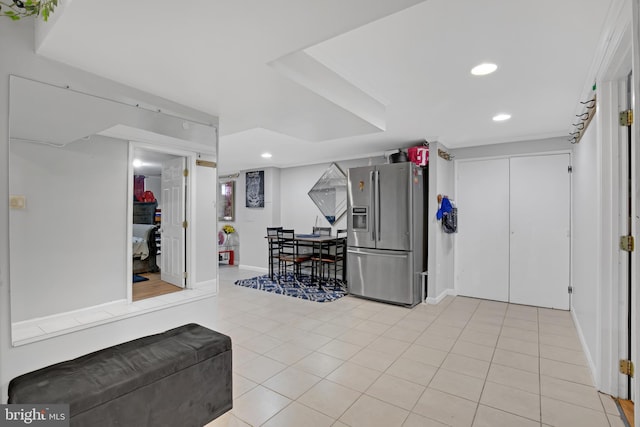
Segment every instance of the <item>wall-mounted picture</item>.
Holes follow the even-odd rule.
[[[234,197],[235,181],[231,181],[227,182],[224,182],[219,185],[220,192],[218,196],[218,220],[223,221],[234,221]]]
[[[246,172],[246,208],[264,208],[264,171],[253,171],[251,172]]]

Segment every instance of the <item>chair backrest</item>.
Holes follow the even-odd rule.
[[[330,236],[332,231],[331,227],[315,227],[314,225],[313,230],[313,234],[317,234],[323,236]]]
[[[277,237],[278,235],[278,231],[283,229],[283,227],[267,227],[267,237]]]
[[[279,246],[278,239],[278,231],[283,229],[281,228],[283,227],[267,227],[267,233],[268,245],[269,249],[272,253],[273,254],[277,253],[279,249],[278,244]]]
[[[282,228],[277,231],[277,235],[279,238],[290,239],[294,239],[295,237],[295,233],[294,229],[284,229]]]
[[[292,244],[294,241],[295,237],[295,233],[293,229],[281,229],[277,231],[277,235],[278,241],[281,244],[285,243],[286,244]]]
[[[294,254],[296,251],[295,237],[295,233],[293,229],[281,229],[277,231],[277,235],[279,250],[281,254]]]
[[[347,230],[345,229],[338,229],[336,235],[336,251],[342,251],[344,256],[344,252],[346,252],[346,244]]]

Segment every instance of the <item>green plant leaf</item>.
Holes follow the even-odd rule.
[[[14,4],[7,4],[4,0],[0,0],[0,16],[6,16],[13,20],[18,20],[23,17],[34,16],[42,16],[43,20],[47,21],[50,16],[54,11],[55,7],[59,5],[59,0],[12,0]]]

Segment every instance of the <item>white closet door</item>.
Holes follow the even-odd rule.
[[[162,203],[161,242],[162,253],[161,260],[161,280],[185,288],[185,242],[186,238],[183,223],[186,215],[185,206],[185,180],[184,171],[186,167],[186,158],[178,157],[170,160],[163,162],[161,179]]]
[[[458,233],[456,237],[456,292],[461,295],[508,302],[509,294],[509,159],[493,159],[493,160],[461,161],[456,164],[457,176],[456,205],[458,209]]]
[[[570,176],[568,172],[569,154],[511,157],[511,190],[510,194],[511,226],[510,243],[511,247],[510,292],[510,302],[545,307],[569,310],[569,267],[570,245]]]

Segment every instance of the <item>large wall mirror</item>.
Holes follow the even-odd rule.
[[[333,163],[323,174],[308,193],[309,196],[321,212],[326,220],[332,225],[337,222],[346,211],[347,207],[347,177],[337,164]]]
[[[130,263],[127,259],[131,218],[128,213],[131,160],[130,141],[135,140],[157,145],[179,145],[187,150],[208,153],[215,156],[216,133],[213,127],[159,112],[11,75],[10,82],[10,138],[9,153],[10,233],[9,237],[12,335],[14,344],[65,329],[73,329],[92,320],[113,316],[107,311],[86,311],[90,307],[107,307],[115,301],[130,301],[131,278]],[[33,319],[54,319],[45,326],[35,323]]]

